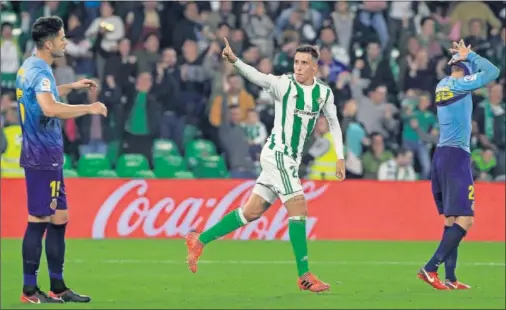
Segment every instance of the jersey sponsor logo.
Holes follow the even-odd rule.
[[[464,77],[464,81],[466,82],[470,82],[476,80],[477,78],[477,74],[472,74],[474,75],[468,75]]]
[[[295,107],[294,111],[294,115],[295,114],[299,116],[309,116],[313,118],[317,117],[319,114],[319,112],[314,112],[308,111],[297,109]]]
[[[57,199],[55,198],[53,198],[50,204],[50,207],[52,210],[56,210],[57,206]]]
[[[49,79],[48,78],[44,78],[43,80],[42,78],[41,85],[41,90],[44,91],[50,91],[51,89],[51,84]]]

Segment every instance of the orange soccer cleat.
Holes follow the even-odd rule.
[[[460,282],[459,281],[451,282],[450,280],[446,280],[444,284],[450,289],[453,290],[464,290],[471,289],[471,286]]]
[[[427,272],[423,267],[418,273],[418,278],[419,278],[430,285],[434,288],[438,290],[449,290],[449,289],[440,279],[437,272]]]
[[[308,290],[312,292],[322,292],[330,290],[330,285],[318,279],[316,276],[309,272],[308,272],[298,278],[298,285],[301,291],[302,290]]]
[[[187,261],[188,265],[188,269],[192,271],[194,273],[196,273],[197,269],[197,264],[198,260],[202,253],[203,249],[204,246],[202,242],[198,239],[200,234],[199,234],[195,232],[190,232],[186,237],[186,244],[188,252]]]

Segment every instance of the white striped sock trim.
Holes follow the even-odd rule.
[[[304,221],[306,220],[306,216],[292,216],[288,218],[290,219],[288,220],[299,221]]]
[[[238,214],[241,221],[244,225],[248,224],[248,221],[244,216],[242,208],[241,207],[237,209],[237,214]]]

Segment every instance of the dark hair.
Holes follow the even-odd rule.
[[[1,29],[2,33],[5,27],[10,27],[11,29],[13,28],[13,24],[8,22],[3,22],[1,25]]]
[[[307,53],[311,55],[313,59],[318,60],[320,55],[319,56],[319,52],[318,48],[310,45],[302,45],[296,49],[296,53]]]
[[[396,157],[402,155],[400,156],[404,156],[408,153],[411,152],[411,151],[403,147],[399,147],[398,149],[394,151],[394,153]]]
[[[42,48],[45,42],[53,39],[58,36],[59,32],[64,26],[63,22],[61,18],[57,16],[51,16],[49,17],[41,17],[36,20],[32,27],[32,39],[38,49]]]

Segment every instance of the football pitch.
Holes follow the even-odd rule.
[[[319,277],[332,285],[331,291],[321,294],[299,291],[296,284],[297,274],[290,243],[279,241],[238,241],[220,240],[209,245],[205,250],[197,273],[192,275],[185,264],[186,250],[183,240],[143,239],[103,240],[68,240],[65,273],[67,284],[78,292],[90,295],[93,301],[89,304],[38,305],[25,305],[18,302],[22,283],[21,239],[1,239],[1,309],[104,309],[225,308],[416,308],[465,308],[478,309],[505,308],[505,243],[463,242],[459,250],[459,263],[456,271],[460,280],[473,286],[470,291],[436,291],[415,277],[417,271],[435,250],[436,242],[309,241],[309,261],[311,270]],[[39,276],[39,284],[43,290],[49,290],[47,267],[43,253]],[[444,266],[439,269],[444,277]]]

